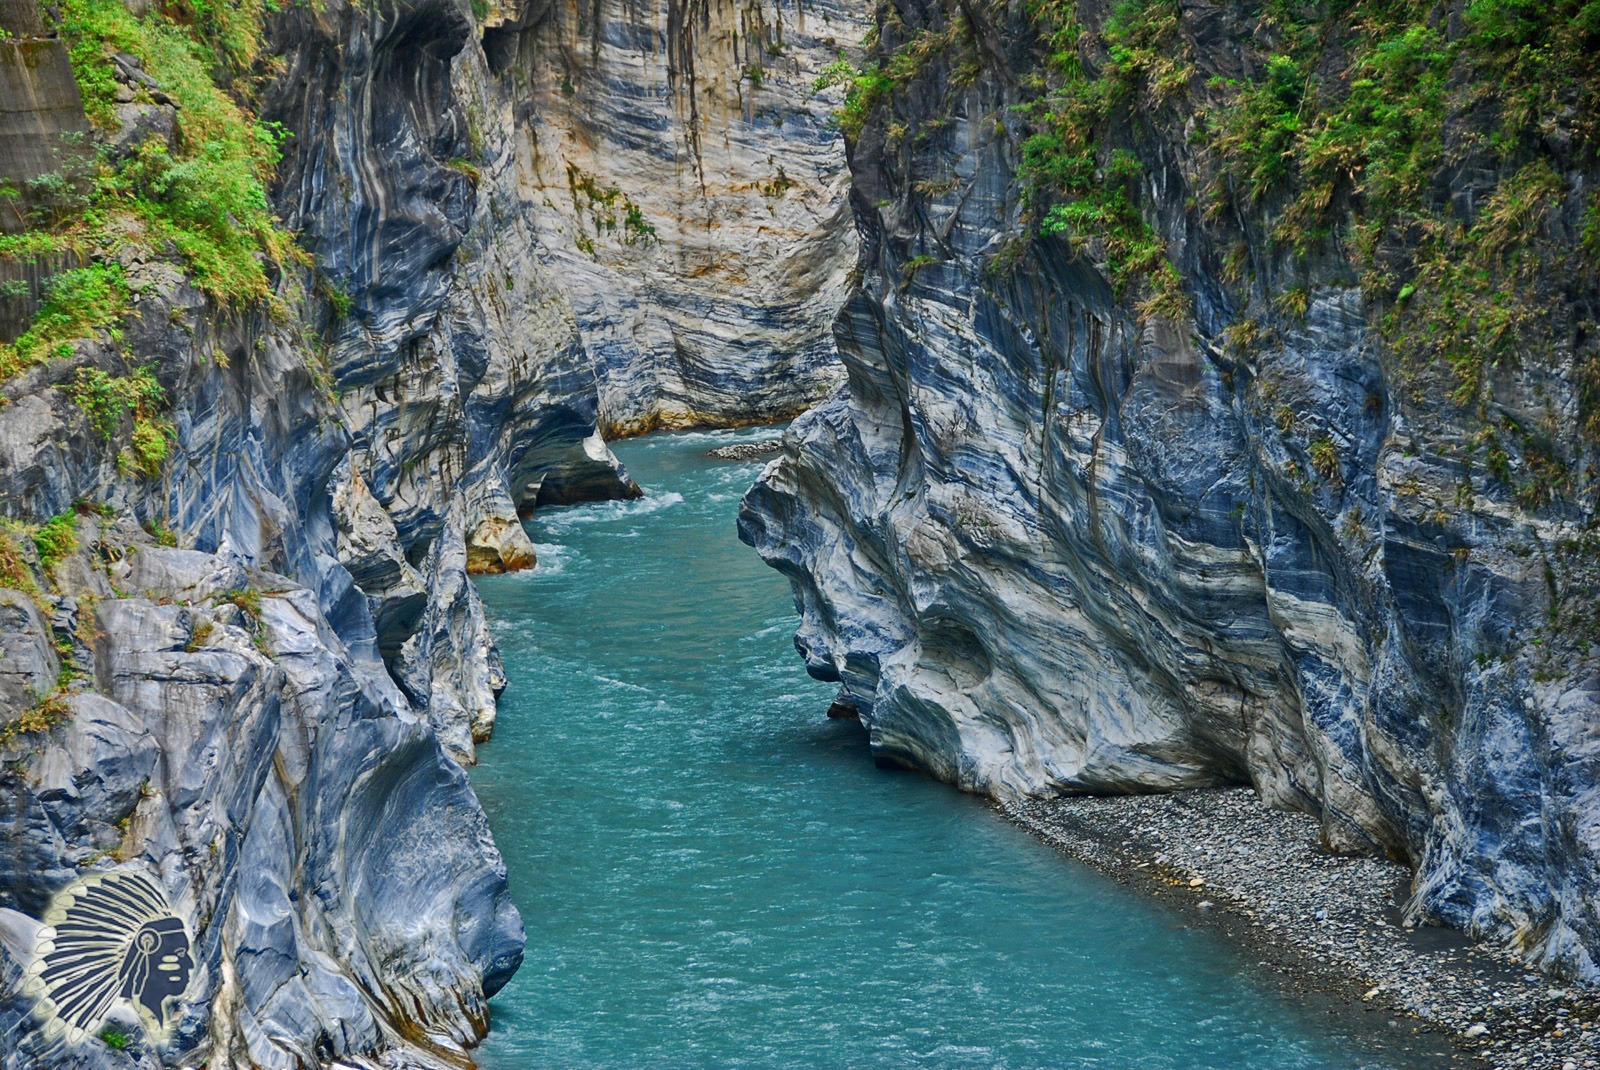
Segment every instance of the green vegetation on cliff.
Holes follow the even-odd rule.
[[[1429,532],[1467,531],[1486,523],[1531,525],[1519,552],[1548,579],[1549,621],[1528,643],[1600,644],[1600,516],[1600,4],[1600,0],[1243,0],[1194,7],[1169,0],[990,0],[883,6],[868,54],[830,66],[819,84],[845,87],[839,123],[880,208],[890,280],[938,288],[948,278],[907,269],[950,260],[960,244],[948,228],[974,225],[962,210],[996,174],[1009,175],[999,239],[984,246],[985,284],[1000,301],[1012,286],[1049,286],[1063,250],[1097,270],[1132,320],[1162,319],[1195,344],[1251,427],[1263,472],[1312,497],[1353,553],[1371,551],[1373,505],[1411,493],[1391,468],[1419,463],[1446,489],[1402,510]],[[1366,317],[1361,358],[1374,377],[1342,428],[1317,407],[1326,390],[1304,374],[1305,354],[1350,335],[1349,313]],[[1457,547],[1454,560],[1470,575],[1470,551]]]
[[[1270,207],[1274,240],[1310,256],[1331,244],[1348,246],[1400,365],[1424,389],[1446,370],[1451,401],[1477,410],[1482,426],[1477,441],[1492,468],[1529,507],[1571,490],[1569,472],[1551,458],[1549,437],[1493,411],[1495,372],[1568,351],[1573,313],[1583,316],[1580,288],[1592,285],[1600,262],[1592,227],[1577,233],[1567,224],[1600,157],[1600,2],[1485,0],[1449,7],[1412,0],[1369,0],[1330,7],[1275,0],[1258,15],[1267,52],[1256,78],[1211,80],[1223,97],[1200,112],[1223,164],[1208,211]],[[1579,349],[1581,430],[1591,443],[1600,443],[1600,365],[1592,348]],[[1474,173],[1467,197],[1450,197],[1451,176]],[[1513,468],[1504,441],[1513,438],[1524,463]]]
[[[1023,122],[1016,149],[1019,194],[1032,237],[1066,239],[1100,265],[1114,288],[1144,315],[1182,316],[1186,288],[1162,235],[1174,233],[1174,205],[1151,198],[1159,167],[1182,173],[1183,225],[1191,241],[1235,242],[1224,269],[1242,310],[1230,341],[1271,339],[1261,324],[1305,317],[1319,272],[1338,261],[1353,269],[1399,376],[1419,399],[1437,397],[1474,414],[1477,430],[1467,448],[1530,508],[1572,493],[1582,466],[1556,413],[1543,428],[1504,415],[1495,404],[1495,380],[1526,362],[1570,362],[1578,384],[1580,453],[1600,443],[1600,358],[1589,322],[1600,254],[1600,54],[1600,0],[1452,0],[1268,0],[1230,4],[1210,16],[1227,39],[1245,42],[1241,55],[1210,54],[1197,43],[1197,15],[1168,0],[1123,0],[1107,9],[1073,0],[1019,0],[973,8],[943,4],[943,23],[912,28],[886,9],[877,44],[861,67],[840,58],[817,84],[847,86],[839,124],[853,142],[874,121],[890,154],[933,133],[929,123],[908,129],[901,105],[919,78],[953,101],[982,67],[1011,86],[1011,113]],[[1002,68],[975,48],[982,26],[1020,25],[1031,28],[1030,63]],[[1187,159],[1152,159],[1153,147],[1178,136]],[[1290,265],[1265,279],[1252,277],[1262,260]],[[945,188],[923,181],[914,190],[936,195]]]
[[[1107,61],[1093,74],[1082,51],[1086,35],[1074,11],[1037,0],[1029,8],[1034,20],[1047,28],[1047,54],[1041,69],[1025,79],[1032,101],[1018,109],[1038,131],[1022,144],[1025,197],[1040,215],[1039,230],[1045,236],[1063,235],[1081,249],[1094,243],[1119,294],[1144,281],[1149,285],[1141,313],[1176,317],[1188,309],[1178,273],[1167,256],[1164,242],[1139,207],[1144,164],[1132,150],[1108,145],[1103,133],[1117,108],[1143,89],[1158,103],[1180,91],[1193,74],[1186,48],[1177,31],[1177,4],[1171,0],[1120,5],[1104,26],[1103,40]]]
[[[127,376],[114,377],[97,368],[79,368],[75,382],[67,390],[86,415],[92,428],[105,440],[110,441],[120,432],[125,420],[132,419],[130,442],[118,455],[118,466],[125,472],[139,471],[150,477],[158,474],[167,455],[168,443],[175,433],[171,423],[159,415],[166,401],[166,393],[155,377],[155,365],[151,362]]]
[[[119,0],[64,0],[49,11],[53,27],[65,42],[94,137],[69,136],[54,150],[58,168],[26,183],[29,230],[0,237],[0,258],[33,262],[42,257],[83,265],[59,271],[44,284],[41,304],[29,328],[12,344],[0,343],[0,382],[32,366],[74,357],[74,342],[102,331],[113,347],[121,348],[122,322],[132,302],[128,264],[169,259],[217,306],[230,312],[284,312],[278,284],[281,266],[307,260],[274,219],[266,191],[280,157],[283,130],[257,120],[250,107],[265,67],[260,60],[263,5],[259,0],[184,0],[149,6],[139,15]],[[156,475],[166,459],[174,428],[161,414],[167,400],[150,364],[121,375],[84,367],[62,388],[81,407],[96,435],[116,449],[118,467],[128,474]]]
[[[1113,279],[1122,284],[1131,270],[1151,277],[1158,292],[1170,287],[1170,266],[1141,239],[1136,203],[1139,162],[1116,144],[1112,121],[1136,128],[1169,113],[1186,113],[1194,123],[1190,138],[1208,171],[1200,209],[1211,220],[1257,211],[1268,219],[1273,242],[1308,258],[1334,246],[1352,253],[1368,297],[1384,310],[1381,326],[1405,368],[1444,366],[1454,371],[1453,399],[1463,406],[1481,402],[1494,364],[1558,342],[1545,330],[1562,295],[1538,284],[1538,274],[1579,278],[1595,269],[1594,238],[1552,232],[1553,211],[1583,186],[1557,169],[1594,173],[1600,96],[1600,2],[1529,3],[1480,0],[1464,6],[1405,0],[1317,3],[1271,0],[1232,12],[1260,46],[1248,78],[1203,77],[1172,0],[1123,0],[1096,33],[1083,30],[1077,4],[1040,0],[1030,10],[1048,45],[1041,71],[1027,77],[1042,93],[1024,111],[1039,130],[1022,145],[1029,192],[1041,205],[1055,201],[1041,219],[1042,232],[1103,239]],[[1494,178],[1465,212],[1442,193],[1449,170],[1476,165]],[[1530,504],[1550,496],[1547,474],[1521,488]],[[1600,442],[1600,410],[1590,404],[1584,416],[1586,430]]]
[[[113,323],[126,307],[129,297],[122,268],[115,264],[96,264],[85,268],[68,270],[53,277],[47,284],[44,300],[28,330],[11,345],[0,344],[0,382],[25,367],[52,358],[71,356],[71,342],[97,327]]]
[[[175,253],[191,281],[221,306],[238,309],[272,301],[275,266],[303,257],[275,223],[266,193],[284,133],[251,115],[249,71],[259,58],[261,5],[252,1],[161,4],[138,16],[118,0],[64,0],[55,10],[55,28],[66,41],[89,121],[106,136],[96,146],[73,140],[58,147],[59,170],[31,181],[29,191],[40,203],[29,216],[34,229],[0,238],[0,256],[27,259],[67,250],[96,263],[55,277],[49,297],[30,331],[13,346],[0,346],[0,377],[61,354],[60,345],[95,328],[113,325],[128,303],[120,269],[109,258],[134,250],[143,258]],[[173,119],[170,139],[156,122],[144,139],[112,147],[124,125],[170,106]],[[130,75],[118,53],[138,64]]]
[[[104,154],[98,162],[88,211],[71,238],[99,245],[119,216],[142,224],[140,240],[154,250],[170,241],[198,286],[219,303],[237,306],[267,299],[271,291],[266,265],[292,256],[289,240],[274,224],[265,188],[277,163],[282,132],[257,121],[218,81],[241,91],[249,86],[237,77],[255,61],[260,47],[260,5],[252,2],[179,4],[136,17],[118,0],[65,0],[61,6],[59,30],[71,44],[71,58],[91,123],[112,134],[120,125],[115,98],[120,87],[113,52],[135,55],[159,88],[138,86],[135,99],[163,94],[176,106],[176,135],[170,147],[160,136],[149,137],[120,159]]]

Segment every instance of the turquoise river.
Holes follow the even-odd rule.
[[[770,436],[772,432],[660,435],[621,444],[617,452],[650,495],[638,501],[544,510],[528,525],[541,554],[536,571],[481,580],[509,679],[496,731],[471,776],[490,816],[528,932],[526,963],[493,1004],[493,1032],[477,1058],[487,1070],[929,1067],[1273,1070],[1393,1066],[1341,1032],[1339,1018],[1291,1006],[1249,977],[1238,952],[1208,930],[1057,855],[980,801],[913,774],[875,769],[859,725],[824,719],[833,688],[807,678],[790,642],[795,620],[787,583],[735,539],[737,501],[761,466],[709,460],[709,446]]]

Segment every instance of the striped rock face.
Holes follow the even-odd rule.
[[[792,581],[801,619],[795,642],[813,675],[841,683],[840,707],[860,714],[879,756],[991,795],[1153,791],[1220,782],[1250,782],[1269,803],[1318,815],[1330,849],[1391,853],[1417,867],[1410,913],[1498,938],[1558,972],[1600,977],[1599,765],[1593,731],[1600,693],[1589,635],[1554,622],[1586,618],[1596,586],[1593,546],[1594,443],[1580,429],[1575,346],[1595,347],[1583,320],[1600,303],[1593,287],[1555,270],[1526,284],[1551,333],[1492,381],[1497,426],[1537,427],[1574,481],[1572,496],[1540,505],[1502,453],[1486,471],[1470,444],[1490,435],[1443,358],[1427,369],[1395,356],[1383,305],[1362,284],[1357,252],[1336,241],[1307,263],[1289,262],[1263,207],[1205,213],[1220,167],[1201,125],[1257,47],[1248,11],[1184,6],[1162,30],[1187,88],[1170,100],[1140,81],[1095,132],[1094,152],[1138,175],[1114,195],[1138,199],[1140,229],[1170,275],[1131,280],[1099,223],[1051,234],[1018,163],[1048,149],[1034,101],[1056,45],[1015,10],[985,24],[964,6],[928,2],[884,20],[878,58],[901,64],[850,151],[865,275],[834,326],[848,384],[791,426],[783,454],[746,498],[740,533]],[[1584,208],[1571,191],[1535,201],[1545,256],[1566,256]],[[1097,23],[1081,12],[1086,70],[1112,69]],[[1463,171],[1450,204],[1488,195]],[[1182,291],[1165,308],[1152,297],[1162,277]]]
[[[750,423],[794,416],[839,380],[840,371],[828,326],[842,301],[857,252],[842,139],[830,120],[841,91],[813,92],[819,73],[865,33],[868,5],[852,0],[804,3],[663,0],[656,4],[560,0],[486,34],[491,68],[526,87],[516,120],[533,149],[522,189],[542,259],[576,313],[585,344],[598,364],[601,416],[608,435],[669,427]]]

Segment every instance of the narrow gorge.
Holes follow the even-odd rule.
[[[796,412],[837,376],[826,330],[856,252],[847,217],[843,153],[810,83],[865,23],[839,12],[734,7],[647,15],[632,7],[481,11],[456,3],[170,6],[87,0],[49,7],[13,0],[0,9],[0,260],[6,344],[0,346],[0,558],[5,844],[0,881],[6,1066],[97,1065],[303,1066],[381,1057],[391,1065],[453,1065],[485,1035],[490,998],[521,962],[524,934],[500,857],[464,772],[491,731],[505,676],[471,574],[531,568],[537,556],[519,521],[541,505],[639,496],[601,429],[768,419]],[[52,906],[84,873],[150,873],[193,943],[181,1014],[152,1021],[110,996],[75,1017],[67,1000],[39,995]],[[634,136],[616,119],[635,97],[656,100]],[[747,278],[718,265],[743,250]]]
[[[793,585],[802,670],[834,687],[802,701],[864,727],[872,757],[994,799],[1048,838],[1058,798],[1248,786],[1266,807],[1311,815],[1322,856],[1393,860],[1414,875],[1394,902],[1404,926],[1448,926],[1581,993],[1600,978],[1600,768],[1595,467],[1600,458],[1600,5],[1578,1],[1199,2],[618,0],[0,0],[0,1066],[33,1067],[464,1067],[508,1012],[486,1065],[605,1064],[822,1066],[831,1057],[947,1067],[1073,1059],[1063,1021],[975,1045],[813,1045],[822,1005],[783,1003],[786,1043],[751,1018],[749,1048],[526,1049],[521,988],[502,995],[545,928],[518,913],[543,879],[519,820],[540,817],[523,766],[590,757],[490,742],[508,686],[519,721],[596,716],[606,691],[563,691],[528,644],[587,641],[579,591],[545,604],[567,546],[535,543],[568,517],[639,516],[701,493],[739,537]],[[1229,1005],[1241,1037],[1204,1032],[1204,964],[1165,1010],[1152,987],[1114,1065],[1191,1065],[1430,1065],[1455,1057],[1298,1024],[1279,1006]],[[663,665],[711,654],[694,685],[724,687],[694,732],[780,733],[800,694],[733,656],[752,636],[710,628]],[[792,421],[767,468],[662,468],[684,437],[638,444],[651,476],[637,480],[608,444],[633,435]],[[1041,915],[1038,946],[1072,946],[1070,898],[1118,900],[1063,861],[1061,879],[995,896]],[[701,614],[730,564],[690,585],[696,562],[723,560],[706,526],[679,556],[632,556]],[[971,830],[936,840],[968,882],[1034,860]],[[1568,1022],[1546,1047],[1600,1067],[1600,1038]],[[959,932],[997,932],[1008,915],[954,897]],[[900,796],[855,796],[898,815],[882,840],[923,827]],[[595,576],[593,597],[626,606],[650,585]],[[843,797],[828,771],[773,806]],[[850,867],[816,846],[783,879]],[[658,749],[737,777],[725,759],[663,741]],[[601,825],[584,849],[601,858],[634,830]],[[660,670],[670,713],[700,701]],[[601,761],[594,778],[671,776]],[[917,870],[872,869],[873,897]],[[766,606],[754,580],[722,605]],[[648,648],[647,612],[618,640]],[[951,1021],[988,1004],[949,999]]]

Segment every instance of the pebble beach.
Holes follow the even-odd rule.
[[[1330,854],[1320,848],[1317,821],[1309,816],[1267,809],[1247,787],[1144,796],[1068,797],[1003,804],[1006,815],[1065,854],[1179,907],[1198,925],[1216,927],[1254,956],[1263,978],[1295,993],[1315,992],[1346,1011],[1369,1016],[1373,1035],[1393,1037],[1397,1047],[1445,1048],[1447,1065],[1514,1070],[1600,1070],[1600,993],[1537,975],[1500,948],[1471,941],[1453,930],[1408,923],[1402,912],[1411,881],[1409,868],[1387,860]]]

